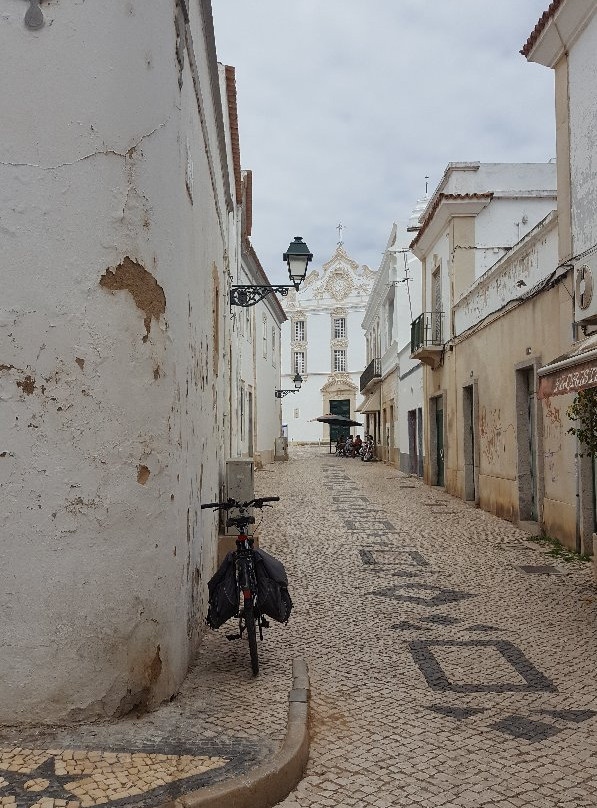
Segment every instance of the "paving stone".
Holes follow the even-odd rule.
[[[295,607],[288,627],[273,623],[259,644],[261,673],[252,679],[245,642],[227,643],[230,624],[205,636],[195,665],[176,700],[154,713],[113,724],[105,722],[74,727],[0,730],[0,807],[81,808],[86,805],[126,808],[151,808],[159,802],[173,801],[188,788],[231,777],[272,756],[284,737],[292,658],[306,656],[312,681],[311,751],[306,778],[281,805],[285,808],[390,808],[533,808],[595,808],[597,743],[594,680],[597,663],[597,591],[589,565],[570,564],[562,574],[521,574],[520,566],[548,566],[551,559],[511,524],[474,509],[381,463],[367,464],[326,456],[319,448],[291,448],[290,460],[256,472],[256,495],[280,495],[281,504],[264,512],[259,545],[284,561]],[[418,662],[436,660],[425,676]],[[20,803],[10,794],[18,776]],[[174,769],[190,776],[171,780]],[[64,778],[78,784],[79,796]]]
[[[267,639],[267,654],[304,652],[309,659],[316,710],[312,714],[312,744],[308,773],[317,773],[320,783],[311,782],[281,803],[284,808],[315,808],[325,793],[322,782],[334,781],[336,806],[370,806],[380,799],[397,808],[532,808],[561,808],[573,788],[580,791],[567,805],[594,807],[597,790],[594,673],[597,663],[597,592],[589,565],[574,564],[570,575],[524,575],[517,566],[548,566],[550,559],[511,524],[459,502],[396,471],[388,478],[388,466],[336,460],[353,491],[367,498],[375,519],[345,527],[353,518],[330,510],[335,492],[323,487],[325,456],[315,448],[292,448],[289,462],[275,467],[276,475],[256,475],[261,494],[278,494],[284,498],[284,512],[269,510],[261,531],[261,545],[286,562],[297,612],[273,649]],[[447,682],[473,688],[472,692],[449,691],[449,702],[440,702],[413,657],[408,643],[429,637],[454,645],[427,647],[452,676]],[[397,556],[418,551],[428,566],[422,567],[410,560],[393,569],[381,547]],[[422,581],[407,574],[416,571],[437,589],[403,588],[403,583]],[[288,541],[306,509],[310,516],[296,545]],[[376,563],[361,563],[359,549],[368,550]],[[520,736],[491,727],[503,721]],[[449,593],[464,593],[468,596],[452,599]]]

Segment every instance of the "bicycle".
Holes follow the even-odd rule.
[[[237,508],[240,516],[226,519],[226,527],[235,527],[239,530],[234,557],[235,572],[238,588],[242,594],[243,606],[238,608],[239,633],[226,635],[228,640],[242,639],[242,635],[246,631],[248,640],[252,672],[255,677],[259,671],[259,664],[256,635],[256,623],[259,629],[259,637],[263,640],[263,628],[268,628],[270,624],[260,612],[257,602],[258,593],[254,551],[254,539],[246,533],[248,525],[255,524],[255,518],[246,512],[250,507],[263,508],[266,503],[279,501],[279,496],[257,498],[244,502],[237,502],[233,498],[221,503],[206,503],[201,505],[201,509],[209,508],[228,511]]]

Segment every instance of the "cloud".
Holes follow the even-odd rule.
[[[528,63],[518,52],[546,6],[546,0],[500,0],[369,0],[213,0],[218,59],[236,67],[242,166],[254,171],[253,243],[272,281],[285,277],[281,256],[293,235],[302,235],[315,255],[314,264],[324,264],[335,248],[339,219],[347,226],[343,237],[347,251],[358,261],[377,268],[393,221],[407,219],[429,176],[432,191],[449,161],[544,162],[555,155],[552,71]]]

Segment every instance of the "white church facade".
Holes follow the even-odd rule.
[[[293,378],[298,372],[304,380],[301,389],[284,397],[282,411],[283,429],[290,442],[327,442],[330,438],[330,427],[314,420],[323,414],[332,413],[347,416],[363,423],[363,419],[356,410],[362,398],[359,389],[360,376],[366,364],[366,353],[361,326],[367,304],[377,273],[365,265],[360,265],[350,257],[340,241],[333,255],[321,268],[310,273],[298,292],[292,291],[281,301],[288,319],[282,326],[282,389],[293,389]],[[351,434],[363,434],[363,428],[353,427]]]

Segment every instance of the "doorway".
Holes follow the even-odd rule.
[[[468,501],[477,501],[478,493],[478,471],[477,454],[478,440],[476,435],[477,427],[476,420],[475,385],[468,385],[463,388],[463,426],[464,460],[464,499]]]
[[[535,389],[535,372],[533,367],[527,367],[516,371],[517,428],[518,474],[519,516],[520,521],[538,521],[538,502],[537,447],[538,443],[537,428],[537,401]]]
[[[341,400],[330,400],[329,404],[330,410],[330,414],[350,418],[350,399],[343,399]],[[330,425],[330,439],[332,443],[335,443],[342,434],[345,438],[350,432],[350,427],[342,426],[338,426]]]
[[[415,409],[408,412],[407,420],[408,419],[409,456],[409,473],[412,474],[418,475],[419,461],[418,455],[417,424],[417,413]]]
[[[430,399],[430,415],[431,437],[430,456],[432,461],[431,476],[431,485],[444,486],[445,465],[444,450],[444,398],[442,394],[438,396]]]
[[[248,400],[247,404],[248,414],[248,452],[249,458],[253,456],[254,449],[253,428],[253,392],[249,388],[248,393]]]
[[[423,412],[422,408],[417,408],[417,442],[418,464],[417,472],[418,476],[422,478],[424,475],[424,465],[423,442]]]

